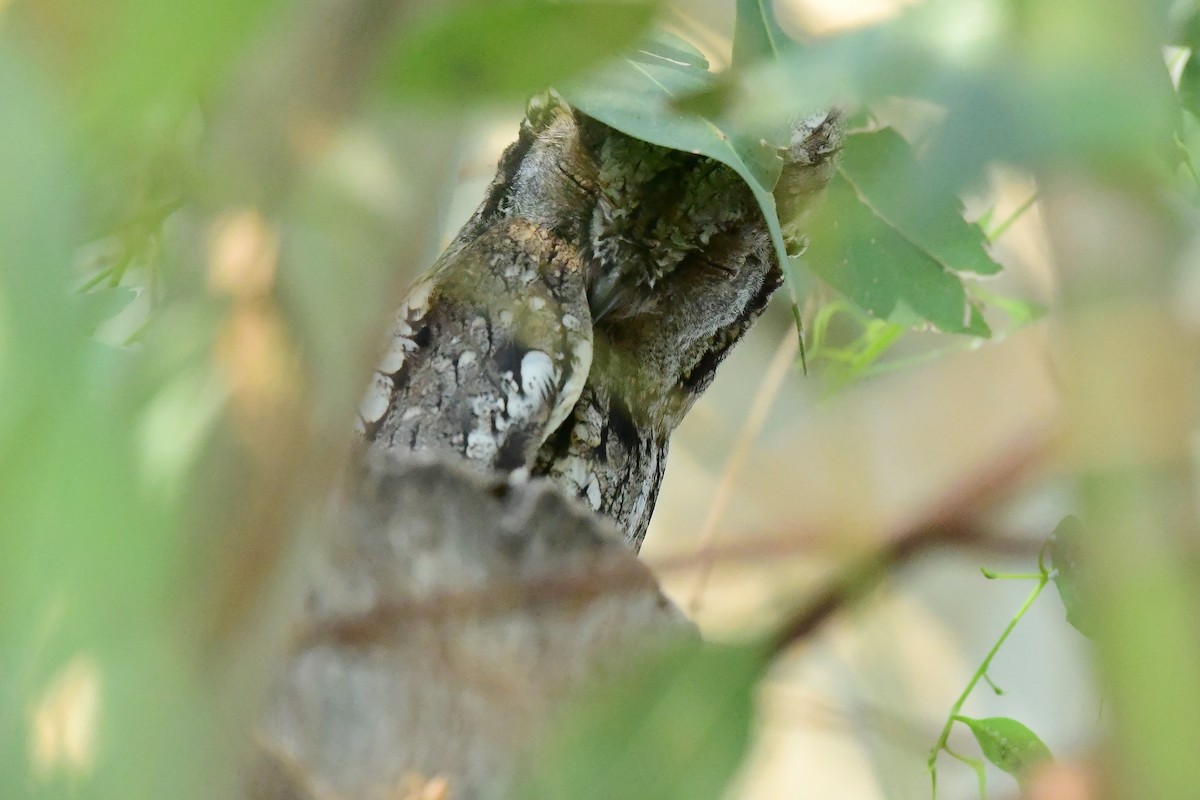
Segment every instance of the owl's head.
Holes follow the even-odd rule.
[[[594,163],[595,195],[586,220],[585,263],[598,360],[607,358],[609,372],[628,382],[634,404],[639,400],[648,418],[674,427],[711,381],[717,366],[762,310],[784,278],[761,208],[745,182],[733,169],[710,158],[661,148],[629,137],[577,113],[580,136]],[[788,147],[779,151],[784,164],[775,195],[789,247],[802,242],[804,218],[831,177],[842,138],[841,115],[835,110],[795,122]]]

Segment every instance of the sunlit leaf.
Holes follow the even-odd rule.
[[[657,10],[657,3],[605,0],[590,2],[558,2],[554,0],[498,0],[474,4],[447,4],[433,16],[415,25],[396,45],[395,56],[389,68],[389,86],[401,93],[454,104],[485,99],[522,99],[556,81],[566,80],[626,47],[645,32]]]
[[[743,757],[747,746],[754,690],[762,671],[763,653],[759,647],[693,646],[676,647],[577,705],[557,731],[551,734],[531,776],[515,798],[561,797],[576,800],[608,800],[624,796],[644,800],[717,800],[725,795],[726,786]]]
[[[1051,760],[1052,756],[1048,748],[1033,731],[1023,724],[1011,718],[999,717],[976,719],[961,716],[955,718],[970,728],[987,760],[997,767],[1020,780],[1024,779],[1034,767]]]

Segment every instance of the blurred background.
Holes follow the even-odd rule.
[[[735,2],[634,3],[587,32],[531,3],[432,4],[342,0],[188,3],[0,0],[0,628],[0,797],[227,797],[272,660],[288,634],[278,623],[346,448],[356,403],[391,309],[475,208],[520,120],[525,95],[548,83],[584,81],[656,20],[703,51],[715,72],[730,65]],[[793,311],[783,291],[673,438],[667,476],[643,554],[674,600],[715,640],[739,642],[770,634],[857,560],[951,513],[987,535],[921,554],[780,656],[761,688],[753,746],[729,793],[735,798],[928,798],[926,761],[952,706],[1029,592],[1031,581],[985,579],[979,570],[1036,573],[1040,548],[1066,514],[1081,514],[1094,532],[1095,585],[1084,592],[1103,624],[1095,646],[1068,623],[1059,594],[1049,587],[1016,626],[986,674],[1004,693],[979,684],[961,713],[1018,718],[1067,762],[1119,752],[1109,796],[1190,797],[1200,703],[1195,684],[1193,452],[1195,323],[1200,317],[1195,232],[1198,75],[1194,3],[1119,3],[1102,15],[1086,2],[783,0],[774,11],[801,48],[773,65],[737,66],[720,96],[720,114],[750,127],[843,101],[863,130],[898,129],[923,165],[917,184],[959,196],[1002,272],[967,281],[966,297],[992,328],[988,339],[945,331],[929,320],[866,308],[852,287],[800,259],[793,287],[806,327],[808,375],[799,370]],[[939,797],[978,797],[976,773],[941,754]],[[988,765],[992,797],[1020,797],[1017,782]],[[977,753],[970,733],[956,726],[949,745]]]

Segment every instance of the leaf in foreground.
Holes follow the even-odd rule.
[[[645,33],[658,8],[655,2],[553,2],[549,0],[495,0],[487,3],[447,6],[400,40],[389,71],[389,85],[401,93],[457,105],[470,100],[493,99],[521,99],[544,88],[547,82],[569,78],[623,49]]]
[[[1035,733],[1022,723],[1008,717],[996,717],[981,719],[956,717],[970,728],[987,760],[1010,775],[1022,780],[1038,765],[1053,760],[1048,748]]]
[[[660,146],[706,156],[730,166],[746,181],[763,212],[781,265],[789,265],[789,257],[772,192],[784,165],[773,137],[755,136],[727,123],[682,110],[678,106],[680,101],[703,93],[714,86],[715,79],[703,55],[680,39],[661,35],[628,56],[616,60],[583,85],[563,89],[564,96],[571,104],[590,116],[624,133]]]
[[[762,671],[763,655],[761,648],[689,644],[669,650],[577,704],[550,736],[529,778],[515,796],[521,798],[561,797],[576,800],[606,800],[629,797],[645,800],[718,800],[725,795],[726,785],[742,761],[747,745],[754,689]]]
[[[888,129],[848,137],[842,162],[829,187],[827,198],[814,216],[810,229],[822,235],[814,235],[805,260],[816,273],[871,314],[898,324],[915,325],[924,320],[944,331],[987,337],[991,333],[977,306],[970,300],[958,271],[989,275],[1001,269],[985,251],[982,230],[962,219],[958,200],[951,195],[931,197],[914,190],[913,180],[920,175],[920,166],[907,143],[894,130]]]
[[[1085,604],[1081,584],[1087,579],[1080,560],[1081,540],[1087,535],[1083,524],[1076,516],[1067,516],[1057,526],[1048,543],[1048,550],[1054,570],[1053,580],[1065,608],[1067,621],[1078,631],[1089,638],[1094,638],[1096,633],[1094,621]]]
[[[774,13],[772,0],[738,0],[737,6],[733,46],[732,63],[736,69],[761,61],[770,61],[797,46],[796,42],[786,35],[780,27]]]

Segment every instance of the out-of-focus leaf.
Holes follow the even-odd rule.
[[[1186,110],[1200,119],[1200,54],[1193,52],[1186,61],[1180,76],[1178,91],[1181,103]]]
[[[1034,62],[1016,31],[1000,26],[975,32],[977,40],[966,46],[952,25],[954,8],[971,4],[924,3],[888,22],[844,34],[825,37],[789,51],[775,62],[762,62],[736,76],[738,84],[705,101],[728,100],[724,113],[740,125],[767,126],[781,122],[793,109],[869,103],[892,96],[923,98],[947,110],[944,132],[929,146],[926,165],[931,184],[960,188],[979,177],[983,164],[996,159],[1042,168],[1084,165],[1119,168],[1121,161],[1146,162],[1165,149],[1173,123],[1169,83],[1160,53],[1124,47],[1119,58],[1095,48],[1081,50],[1061,48],[1061,43],[1087,38],[1078,31],[1058,26],[1055,34],[1038,38],[1055,42]],[[1078,24],[1077,15],[1058,15],[1058,23]]]
[[[31,5],[30,14],[44,39],[78,78],[85,116],[95,129],[106,133],[140,121],[143,110],[166,101],[176,111],[186,108],[195,93],[214,85],[225,73],[233,56],[246,41],[262,30],[261,26],[268,13],[282,4],[277,0],[119,0],[115,3],[98,4],[73,0],[52,0]]]
[[[716,800],[724,796],[727,783],[742,760],[747,745],[754,690],[762,671],[764,654],[760,647],[690,646],[673,648],[576,705],[553,734],[516,798],[570,797],[574,800],[608,800],[628,797],[643,800]]]
[[[72,290],[73,249],[84,239],[84,187],[89,177],[71,146],[71,117],[54,86],[0,28],[0,175],[0,268],[0,326],[8,343],[0,370],[0,574],[0,736],[0,797],[168,797],[190,800],[228,792],[237,738],[217,729],[223,713],[212,689],[224,676],[194,669],[202,661],[188,591],[197,587],[184,578],[198,553],[184,554],[177,508],[145,489],[135,405],[121,389],[120,373],[130,371],[127,359],[106,358],[106,349],[88,339],[96,301]]]
[[[790,47],[774,61],[761,61],[735,75],[736,85],[725,89],[719,96],[728,102],[723,111],[741,124],[754,127],[767,127],[781,123],[796,109],[812,109],[863,103],[891,95],[915,95],[938,74],[939,61],[928,43],[919,35],[920,27],[896,21],[811,41],[803,47]]]
[[[1020,329],[1044,317],[1048,310],[1046,306],[1036,302],[1002,295],[973,286],[972,294],[979,300],[988,306],[1000,309],[1008,315],[1011,325],[1010,330]]]
[[[658,3],[615,0],[560,2],[553,0],[495,0],[487,3],[449,4],[399,40],[389,71],[389,85],[400,93],[454,104],[485,99],[519,99],[573,76],[627,47],[645,32],[657,11]]]
[[[162,697],[180,698],[181,672],[155,674],[143,664],[118,663],[136,644],[175,653],[181,644],[167,633],[181,628],[178,616],[167,626],[164,599],[179,577],[173,572],[176,541],[157,526],[162,517],[142,503],[126,418],[111,394],[112,376],[90,364],[85,315],[68,282],[71,249],[82,233],[81,187],[68,142],[68,118],[57,97],[8,38],[0,35],[0,174],[0,217],[9,223],[0,227],[0,295],[8,347],[0,375],[0,570],[0,710],[0,797],[43,797],[86,794],[105,782],[116,792],[120,775],[137,774],[141,785],[172,793],[168,775],[178,777],[197,748],[175,729],[160,719],[145,727],[146,715],[162,714]],[[127,783],[120,796],[154,796]],[[30,735],[34,723],[49,731],[40,742]],[[96,714],[70,707],[73,702],[100,708]],[[198,788],[180,787],[183,797],[199,798]],[[136,684],[137,692],[116,693],[115,686]],[[68,723],[75,744],[64,743]]]
[[[1063,602],[1068,622],[1081,633],[1090,638],[1094,638],[1096,631],[1095,622],[1084,602],[1084,593],[1080,584],[1086,580],[1086,571],[1080,561],[1081,541],[1086,535],[1086,530],[1082,522],[1075,516],[1067,516],[1058,524],[1049,541],[1048,550],[1054,570],[1053,581]]]
[[[998,268],[982,250],[983,234],[960,218],[949,198],[934,205],[928,219],[921,218],[925,207],[904,208],[904,180],[911,181],[920,174],[899,135],[887,129],[876,133],[847,137],[845,162],[831,182],[826,199],[815,213],[809,228],[815,233],[804,260],[814,271],[857,304],[877,316],[898,324],[913,325],[924,319],[943,331],[987,336],[991,333],[955,271],[956,267],[992,272]],[[903,155],[898,164],[891,159],[897,152]],[[902,170],[898,176],[889,175],[889,170]]]
[[[1169,19],[1171,27],[1171,35],[1168,39],[1174,44],[1190,48],[1194,50],[1200,49],[1200,8],[1191,0],[1184,0],[1184,2],[1176,2],[1169,13]]]
[[[733,68],[741,68],[756,62],[776,59],[783,53],[797,44],[781,30],[776,18],[772,0],[738,0],[736,14],[732,58]]]
[[[1029,774],[1030,770],[1040,764],[1052,760],[1051,752],[1035,733],[1022,723],[1007,717],[976,719],[961,716],[955,718],[969,727],[988,761],[1005,772],[1021,780]]]
[[[682,110],[677,105],[681,99],[705,92],[715,84],[703,55],[675,37],[661,37],[628,56],[618,59],[584,84],[564,89],[563,94],[569,102],[587,114],[624,133],[664,147],[704,155],[730,166],[746,181],[762,210],[781,264],[789,264],[789,257],[772,192],[782,170],[782,160],[776,147],[766,138],[749,134],[744,129]]]

